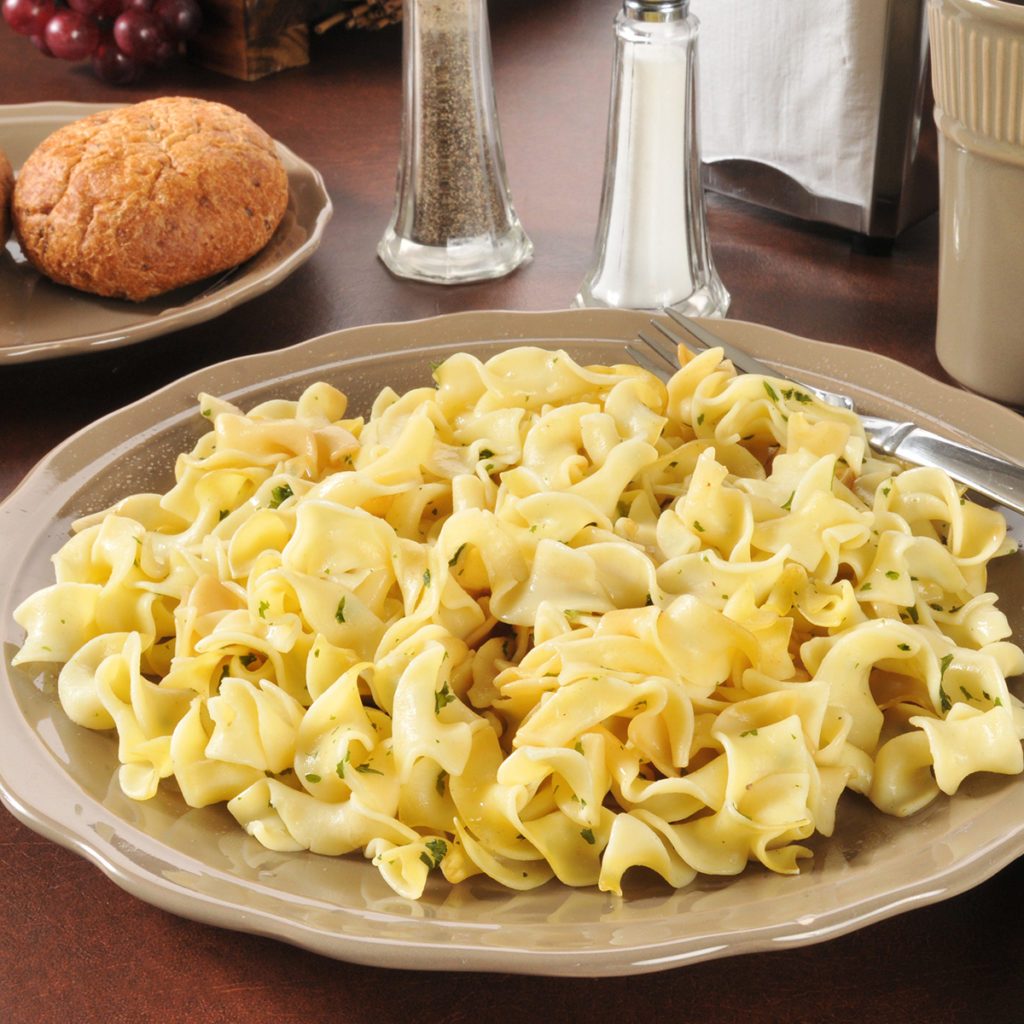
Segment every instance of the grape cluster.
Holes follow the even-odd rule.
[[[175,55],[183,42],[194,37],[202,25],[202,15],[197,0],[2,0],[3,17],[15,32],[27,36],[44,55],[72,61],[90,59],[96,76],[107,83],[122,85],[136,80],[146,65],[163,65]]]

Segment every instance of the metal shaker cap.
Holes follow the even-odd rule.
[[[668,22],[682,19],[687,16],[689,0],[625,0],[623,9],[626,16],[633,20],[648,22]]]

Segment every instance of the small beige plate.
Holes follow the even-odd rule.
[[[309,258],[317,248],[333,209],[320,174],[280,143],[276,144],[289,178],[290,196],[284,219],[266,247],[246,263],[226,273],[138,304],[91,295],[49,281],[28,264],[13,237],[0,252],[0,363],[35,361],[130,344],[211,319],[277,285]],[[61,102],[0,106],[0,144],[17,172],[34,148],[49,134],[68,123],[111,106]]]
[[[623,362],[623,343],[648,321],[644,314],[583,310],[552,313],[465,313],[425,321],[348,329],[278,351],[235,359],[191,375],[93,424],[49,454],[0,508],[0,722],[0,797],[26,825],[89,858],[117,883],[140,898],[181,915],[238,930],[270,935],[339,959],[393,967],[589,976],[651,972],[714,957],[812,944],[973,887],[1024,852],[1024,778],[986,777],[970,779],[955,799],[941,799],[907,821],[886,817],[852,794],[843,796],[836,835],[814,841],[815,859],[796,877],[777,876],[752,865],[737,879],[704,878],[677,892],[647,874],[627,877],[627,898],[552,883],[528,893],[513,892],[474,878],[453,888],[434,878],[421,901],[409,901],[391,892],[374,867],[359,856],[334,857],[269,852],[240,830],[223,806],[189,810],[168,784],[148,803],[131,802],[118,789],[115,737],[71,725],[56,702],[54,673],[10,667],[22,634],[12,621],[12,608],[30,592],[53,581],[49,556],[67,537],[70,520],[131,492],[168,488],[176,452],[187,449],[208,426],[195,406],[199,390],[219,394],[246,407],[272,396],[296,397],[311,381],[326,379],[349,393],[353,414],[368,412],[370,400],[385,383],[403,390],[430,382],[430,363],[462,349],[484,357],[518,342],[564,348],[584,362]],[[841,382],[870,412],[911,415],[940,433],[945,423],[1024,463],[1024,424],[1015,413],[870,353],[804,340],[765,327],[726,320],[714,327],[757,356],[822,383]],[[996,562],[991,581],[1019,637],[1024,630],[1024,553]]]

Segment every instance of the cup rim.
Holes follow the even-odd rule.
[[[931,6],[939,8],[957,8],[969,15],[985,21],[1005,24],[1014,28],[1024,30],[1024,4],[1011,2],[1004,0],[929,0]]]

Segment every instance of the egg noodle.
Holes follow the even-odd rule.
[[[736,876],[752,859],[783,874],[796,872],[812,833],[832,834],[839,796],[850,788],[889,814],[910,815],[975,772],[1021,773],[1024,712],[1006,685],[1024,659],[986,582],[988,561],[1015,550],[1002,515],[965,499],[945,472],[905,466],[870,452],[855,414],[824,405],[788,382],[735,372],[717,349],[689,358],[667,385],[637,366],[580,366],[565,353],[520,346],[485,361],[454,354],[435,371],[437,386],[379,393],[367,420],[346,418],[347,398],[326,382],[247,412],[204,394],[199,408],[213,426],[175,466],[176,483],[167,494],[136,494],[75,523],[75,534],[54,557],[56,583],[28,597],[14,615],[28,634],[15,662],[60,662],[59,701],[74,723],[117,733],[120,787],[142,801],[171,777],[190,807],[222,802],[245,830],[270,849],[336,855],[362,850],[399,894],[419,898],[432,871],[453,883],[481,873],[516,890],[551,880],[620,893],[627,870],[642,865],[680,887],[700,873]]]

